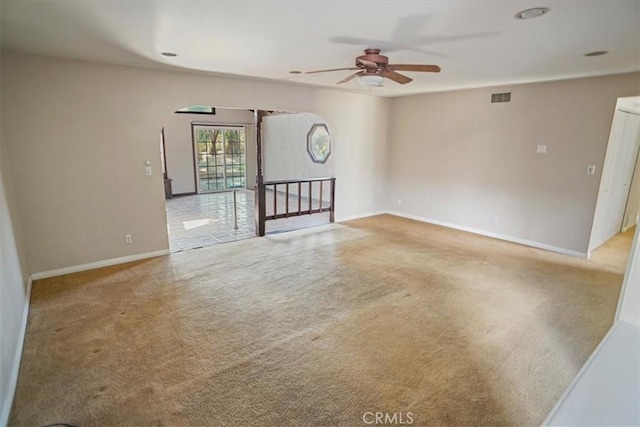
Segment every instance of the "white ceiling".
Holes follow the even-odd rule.
[[[372,95],[396,96],[461,88],[619,73],[640,70],[640,0],[535,0],[361,1],[224,1],[50,0],[46,1],[0,0],[2,43],[5,48],[39,54],[142,67],[163,68],[171,67],[332,87],[351,72],[347,71],[310,75],[291,75],[289,71],[349,67],[365,47],[379,47],[390,57],[390,63],[423,63],[441,65],[440,74],[404,72],[415,81],[403,86],[387,80],[384,87],[371,90]],[[550,13],[536,19],[520,20],[513,18],[517,12],[533,7],[550,7]],[[352,80],[338,88],[368,93],[369,89]],[[610,51],[608,55],[588,58],[582,54],[600,50]],[[167,58],[159,54],[166,51],[178,53],[178,58]]]

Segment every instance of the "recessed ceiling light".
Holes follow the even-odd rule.
[[[544,7],[539,7],[537,8],[533,8],[522,11],[516,14],[515,17],[518,19],[529,19],[539,17],[545,14],[549,11],[549,9]]]
[[[177,55],[177,54],[170,52],[162,52],[161,55],[167,57],[176,57]]]
[[[302,74],[302,71],[294,70],[293,71],[289,71],[290,74]]]
[[[604,55],[608,53],[607,51],[593,51],[595,52],[590,52],[583,55],[587,57],[592,57]]]

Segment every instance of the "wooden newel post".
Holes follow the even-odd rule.
[[[332,177],[331,181],[330,194],[330,223],[334,223],[335,221],[335,183],[336,179]]]
[[[254,193],[255,213],[255,221],[256,235],[261,236],[265,236],[266,208],[266,191],[264,181],[262,163],[262,146],[261,129],[264,112],[261,110],[254,110],[254,121],[256,136],[257,171]]]

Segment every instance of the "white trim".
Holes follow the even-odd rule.
[[[90,263],[41,272],[35,273],[31,275],[32,280],[37,280],[69,274],[84,271],[131,262],[149,258],[152,258],[171,254],[169,248],[157,251],[144,253],[128,256],[104,260]]]
[[[639,252],[638,246],[640,243],[639,239],[640,233],[640,228],[637,228],[634,234],[634,236],[631,249],[629,253],[629,257],[623,280],[622,286],[620,291],[619,296],[618,302],[614,319],[614,322],[621,320],[620,317],[624,299],[626,290],[629,285],[630,277],[632,276],[632,272],[637,268],[636,265],[639,261],[637,256]]]
[[[419,216],[393,211],[386,211],[385,213],[432,224],[446,227],[498,239],[520,244],[579,258],[587,258],[587,253],[570,250],[546,244],[501,234],[459,225],[443,221],[426,218]]]
[[[26,333],[29,313],[32,284],[32,277],[29,277],[27,287],[20,331],[18,337],[18,341],[14,356],[14,360],[12,365],[12,369],[9,378],[9,387],[5,402],[3,402],[2,412],[0,414],[0,426],[6,426],[8,423],[9,417],[17,386],[20,366]]]
[[[388,211],[377,211],[375,212],[368,212],[360,214],[345,217],[341,217],[337,219],[336,218],[336,222],[343,222],[357,219],[369,217],[379,215],[391,213]]]
[[[620,322],[616,322],[608,331],[607,333],[581,368],[571,383],[549,413],[541,425],[542,426],[548,426],[550,422],[576,386],[585,372],[593,362],[611,336],[613,335],[613,332]]]

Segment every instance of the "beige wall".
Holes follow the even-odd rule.
[[[622,75],[438,93],[393,99],[389,142],[389,208],[401,213],[575,253],[586,253],[607,141],[617,98],[639,94],[639,74]],[[490,104],[491,93],[512,91],[511,103]],[[591,164],[598,166],[596,175],[586,175],[586,167]],[[536,154],[536,145],[547,145],[547,154]]]
[[[389,100],[364,96],[350,96],[344,92],[321,91],[314,97],[313,108],[304,111],[314,112],[324,119],[331,133],[336,183],[336,220],[340,221],[366,213],[379,212],[386,208],[385,200],[386,182],[384,173],[387,162],[387,147],[389,107]]]
[[[190,114],[171,114],[167,119],[164,125],[165,143],[168,177],[172,179],[172,189],[174,194],[192,193],[196,192],[194,177],[193,144],[192,140],[191,123],[197,123],[235,125],[239,124],[253,126],[253,113],[245,109],[216,108],[216,115]],[[252,188],[255,181],[255,140],[252,130],[248,130],[245,135],[247,148],[247,188]]]
[[[2,121],[0,118],[0,344],[0,425],[5,425],[9,414],[19,363],[15,356],[21,352],[22,334],[25,308],[27,304],[27,280],[28,276],[22,248],[21,230],[13,190],[9,167],[4,147],[5,143],[2,128]],[[0,89],[0,97],[5,95]]]
[[[312,112],[324,118],[332,131],[336,147],[335,158],[337,185],[336,203],[338,220],[382,209],[382,200],[376,187],[384,183],[377,172],[384,163],[388,100],[342,92],[252,80],[225,78],[193,73],[155,71],[3,52],[2,100],[8,156],[13,167],[17,204],[23,224],[29,272],[35,273],[168,249],[163,185],[158,146],[159,131],[171,113],[179,106],[197,104],[239,108]],[[145,160],[151,160],[155,173],[150,178],[144,175]],[[123,235],[133,234],[133,244],[125,246]]]

